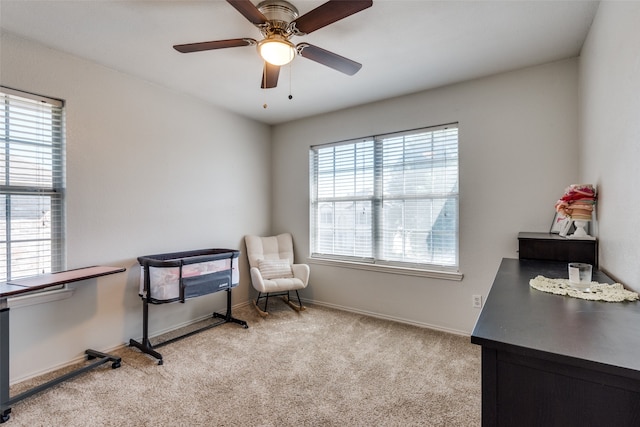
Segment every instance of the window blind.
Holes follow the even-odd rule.
[[[432,269],[457,269],[458,262],[458,126],[453,124],[312,147],[310,151],[311,215],[311,251],[313,256]]]
[[[8,280],[62,270],[64,266],[64,128],[62,101],[0,87],[0,280]]]
[[[374,255],[372,246],[374,190],[374,140],[369,139],[345,144],[337,144],[312,150],[312,168],[314,172],[312,194],[312,211],[315,215],[314,220],[314,252],[319,253],[368,259],[372,259]]]

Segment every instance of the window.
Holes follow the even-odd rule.
[[[64,269],[64,143],[63,105],[61,101],[0,87],[0,281],[4,281],[57,271]]]
[[[458,124],[453,124],[311,147],[310,154],[311,212],[311,257],[441,271],[455,272],[458,268]]]

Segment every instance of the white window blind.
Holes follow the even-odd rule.
[[[311,213],[311,256],[346,260],[450,271],[458,268],[458,126],[453,124],[312,147],[310,151]]]
[[[62,270],[64,266],[64,146],[63,102],[6,88],[0,86],[0,280],[3,281]]]

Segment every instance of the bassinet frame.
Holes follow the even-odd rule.
[[[137,258],[142,269],[143,291],[140,295],[143,302],[143,335],[141,341],[130,339],[129,345],[137,348],[141,351],[158,359],[158,365],[163,365],[163,356],[155,349],[220,325],[227,323],[236,323],[247,329],[248,325],[246,321],[238,319],[232,316],[231,300],[231,290],[238,285],[238,281],[234,282],[233,270],[237,267],[237,261],[239,257],[239,251],[230,249],[202,249],[197,250],[142,256]],[[197,329],[153,345],[149,338],[149,304],[182,303],[189,299],[225,290],[227,297],[225,314],[213,312],[212,317],[220,320]],[[158,299],[153,296],[150,275],[150,268],[179,268],[179,297],[168,299]],[[229,259],[229,269],[193,277],[183,277],[183,266]]]

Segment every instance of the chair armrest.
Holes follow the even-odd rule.
[[[304,283],[305,287],[308,283],[309,278],[310,274],[310,270],[309,265],[305,264],[292,264],[292,270],[294,277],[299,279]]]
[[[263,279],[259,269],[256,267],[251,267],[250,270],[251,281],[254,288],[260,292],[264,292],[265,291],[265,287]]]

